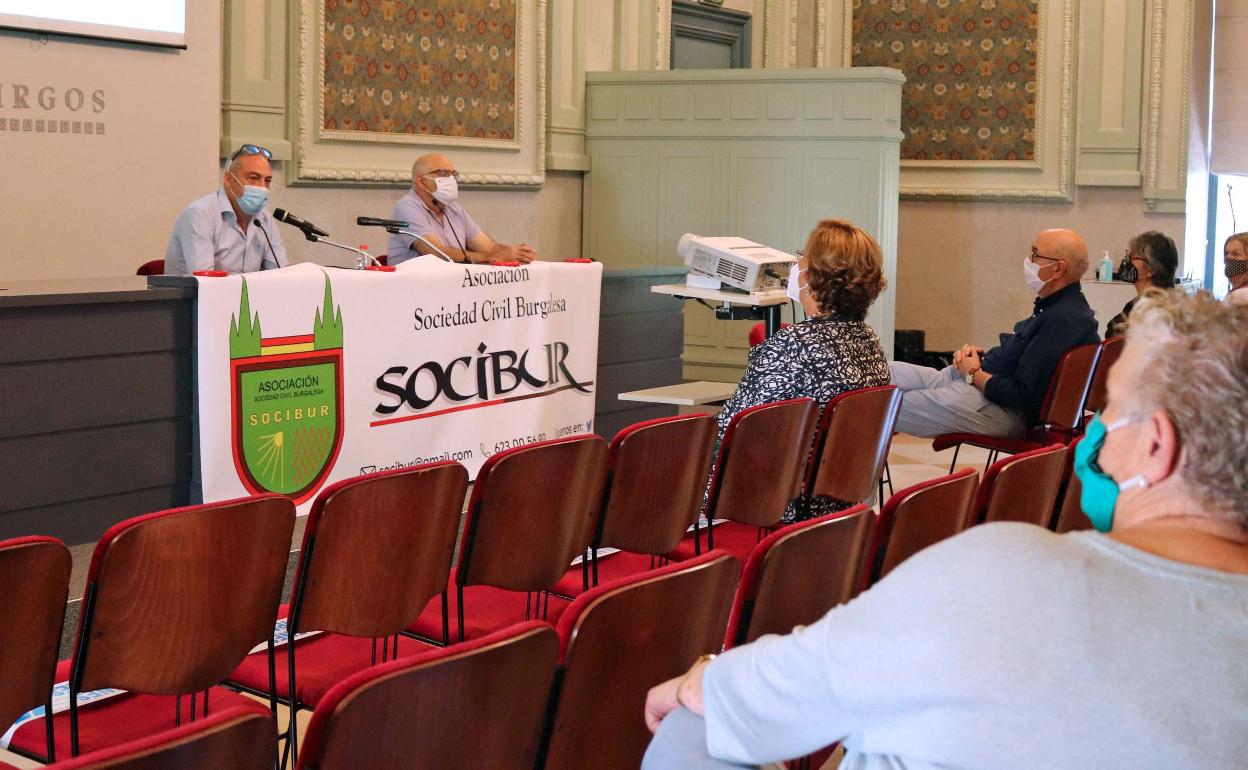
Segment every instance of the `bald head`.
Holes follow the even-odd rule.
[[[417,158],[413,165],[412,172],[414,186],[418,176],[422,176],[434,171],[443,170],[455,170],[454,164],[444,155],[437,153],[428,153]]]
[[[1052,292],[1083,279],[1089,267],[1087,246],[1083,238],[1076,231],[1065,229],[1051,229],[1039,232],[1032,246],[1038,254],[1061,261],[1065,266],[1061,275],[1056,276],[1050,285]]]

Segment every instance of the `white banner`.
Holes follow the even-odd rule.
[[[198,372],[200,460],[204,500],[213,501],[268,491],[290,495],[303,514],[319,489],[334,481],[371,472],[448,459],[463,463],[473,477],[487,456],[510,447],[592,431],[602,264],[536,262],[520,267],[454,265],[427,257],[403,263],[395,272],[345,270],[304,263],[279,270],[198,280]]]

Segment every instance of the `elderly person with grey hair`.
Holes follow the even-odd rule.
[[[244,144],[231,155],[219,189],[190,203],[177,218],[165,254],[165,275],[190,275],[199,271],[216,270],[234,274],[285,267],[289,264],[281,236],[266,209],[273,176],[271,165],[272,153],[266,148],[251,144]]]
[[[1109,376],[1107,410],[1092,421],[1076,452],[1075,468],[1083,484],[1082,506],[1097,530],[1057,535],[1036,526],[1010,523],[980,525],[915,555],[863,595],[810,626],[734,649],[650,690],[644,718],[656,733],[643,768],[737,767],[801,756],[839,740],[847,749],[841,768],[1239,768],[1248,752],[1248,531],[1248,308],[1176,291],[1152,290],[1134,307],[1123,354]]]
[[[1109,321],[1106,327],[1106,338],[1121,336],[1125,331],[1128,317],[1141,295],[1150,288],[1168,289],[1175,287],[1175,277],[1178,267],[1178,254],[1174,241],[1163,233],[1155,231],[1148,231],[1135,236],[1130,240],[1125,254],[1119,267],[1118,279],[1133,284],[1137,294],[1123,308],[1122,312]]]

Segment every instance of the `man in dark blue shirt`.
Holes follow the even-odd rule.
[[[1088,268],[1087,246],[1078,234],[1069,230],[1047,230],[1038,234],[1023,262],[1024,282],[1037,295],[1032,315],[1016,324],[1012,332],[1000,334],[1000,344],[988,351],[967,344],[954,353],[954,364],[941,370],[899,362],[890,363],[891,379],[904,393],[897,430],[913,435],[930,437],[945,433],[968,432],[1004,437],[1020,436],[1037,421],[1051,375],[1063,353],[1071,347],[1098,341],[1097,322],[1078,284]]]

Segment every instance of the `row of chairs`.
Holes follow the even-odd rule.
[[[766,633],[785,633],[797,624],[809,623],[888,573],[911,554],[978,521],[1000,519],[1000,511],[1051,510],[1066,451],[1057,445],[1003,460],[991,467],[977,493],[976,474],[970,469],[900,491],[886,503],[877,518],[866,505],[775,531],[752,549],[738,586],[736,561],[719,551],[595,588],[579,597],[561,617],[557,636],[540,622],[531,622],[463,644],[369,667],[330,686],[317,703],[299,767],[392,766],[396,757],[436,758],[431,765],[529,767],[540,748],[546,767],[582,766],[586,756],[619,758],[635,763],[647,740],[638,716],[646,687],[681,672],[699,653],[750,642]],[[197,756],[219,757],[218,750],[190,750],[186,736],[192,731],[215,744],[232,734],[248,745],[231,747],[234,757],[260,757],[258,767],[270,761],[273,744],[272,711],[243,700],[169,736],[180,767]],[[24,549],[56,567],[54,578],[68,579],[68,554],[47,539],[27,539],[0,547],[0,556]],[[160,744],[147,737],[134,747],[106,750],[69,766],[102,767],[131,751],[154,752]]]
[[[449,642],[447,585],[454,584],[459,639],[482,635],[531,614],[532,593],[549,589],[563,577],[570,559],[591,543],[597,547],[614,544],[646,553],[687,558],[674,546],[698,511],[714,429],[709,417],[696,416],[643,423],[621,432],[606,451],[597,437],[573,437],[501,453],[485,463],[473,492],[456,570],[449,572],[467,476],[461,465],[446,463],[355,479],[327,488],[316,501],[307,526],[291,606],[280,608],[289,633],[330,632],[298,644],[303,672],[297,679],[292,643],[250,656],[232,674],[239,687],[294,704],[288,736],[294,737],[293,710],[315,706],[336,681],[375,662],[380,639],[382,661],[399,655],[401,631],[436,645]],[[732,519],[759,533],[776,524],[788,500],[803,491],[849,501],[869,496],[886,455],[900,396],[893,387],[847,393],[830,403],[817,423],[817,408],[808,398],[766,405],[737,414],[722,442],[708,499],[707,515]],[[183,550],[186,564],[212,559],[214,568],[182,575],[175,588],[192,590],[214,584],[214,571],[233,560],[225,532],[215,532],[210,521],[237,535],[241,510],[249,505],[280,509],[281,498],[260,498],[155,514],[116,527],[101,540],[93,559],[74,658],[59,665],[57,673],[70,684],[70,750],[78,750],[77,694],[100,686],[175,696],[204,690],[205,712],[209,695],[232,695],[211,686],[220,675],[180,689],[165,681],[146,680],[135,671],[92,676],[102,652],[89,646],[93,621],[114,641],[141,642],[149,635],[137,626],[114,628],[116,613],[95,614],[123,590],[102,591],[98,581],[111,552],[127,553],[139,574],[165,574],[165,566],[142,562],[163,535],[133,536],[127,526],[167,517],[188,521],[201,550]],[[267,589],[250,593],[250,623],[236,632],[227,656],[248,641],[260,646],[272,632],[271,621],[257,621],[280,590],[279,566],[273,557],[267,568],[251,570],[248,576],[268,578]],[[283,563],[290,530],[277,523],[286,513],[272,519],[265,537],[246,537],[254,550],[262,541]],[[495,591],[481,596],[487,623],[465,624],[465,590],[471,586]],[[197,630],[179,629],[183,636],[201,636],[205,619],[218,617],[224,606],[199,606],[192,614],[201,624]],[[19,732],[13,746],[32,755],[40,754],[31,728]],[[112,650],[115,661],[141,667],[151,660],[141,652],[128,657]],[[111,547],[124,536],[150,546],[137,552]],[[743,559],[759,536],[739,538],[734,552]],[[159,653],[204,653],[175,640]],[[186,609],[195,604],[174,592],[160,600]],[[52,724],[46,720],[48,757],[54,756]],[[426,648],[404,636],[405,655]],[[166,522],[152,528],[169,538],[177,530]],[[524,594],[525,609],[518,613],[512,591]],[[203,515],[221,508],[234,511],[230,518]],[[588,568],[582,564],[582,590],[589,586]],[[693,553],[700,551],[700,531],[694,530]],[[106,585],[144,582],[133,576]],[[277,661],[284,659],[284,679],[277,675]],[[217,592],[237,598],[247,592]],[[441,622],[421,624],[431,614]]]
[[[1013,454],[1037,449],[1055,442],[1069,444],[1081,435],[1088,415],[1105,409],[1108,373],[1121,354],[1126,339],[1120,336],[1071,348],[1062,355],[1050,379],[1040,411],[1039,422],[1022,438],[1004,438],[972,433],[949,433],[934,437],[932,444],[933,451],[942,451],[951,447],[955,449],[949,471],[954,470],[961,445],[970,445],[988,450],[987,465],[991,465],[1001,454]]]

